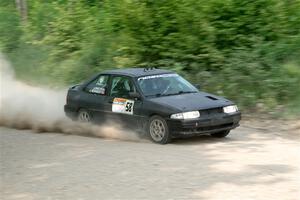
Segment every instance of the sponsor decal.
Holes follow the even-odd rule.
[[[99,94],[105,94],[105,88],[97,87],[92,88],[89,92]]]
[[[112,112],[128,114],[133,114],[134,105],[134,101],[132,100],[121,98],[114,98],[112,106]]]

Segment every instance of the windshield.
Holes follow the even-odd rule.
[[[177,74],[162,74],[160,75],[155,75],[138,78],[138,83],[143,93],[146,97],[153,96],[162,96],[175,95],[185,93],[194,93],[198,91],[195,87],[186,80]]]

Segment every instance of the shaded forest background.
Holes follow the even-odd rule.
[[[88,0],[0,0],[0,49],[12,63],[19,78],[33,84],[68,85],[82,81],[94,73],[105,69],[152,66],[171,69],[176,71],[194,83],[199,83],[203,90],[233,99],[244,109],[277,113],[300,113],[300,0],[209,0]]]

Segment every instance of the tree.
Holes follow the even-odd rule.
[[[22,19],[22,21],[26,23],[27,21],[28,14],[27,5],[27,1],[25,0],[15,0],[16,4],[16,6],[19,12]]]

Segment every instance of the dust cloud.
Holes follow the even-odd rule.
[[[0,71],[1,77],[0,84],[0,126],[22,129],[30,129],[38,133],[49,132],[57,132],[67,134],[82,135],[93,136],[125,140],[138,141],[139,137],[134,132],[126,131],[119,126],[111,123],[105,126],[100,126],[76,122],[69,119],[65,116],[63,109],[66,99],[66,95],[67,89],[61,90],[57,90],[29,85],[23,82],[16,80],[13,69],[1,53],[0,54]]]

